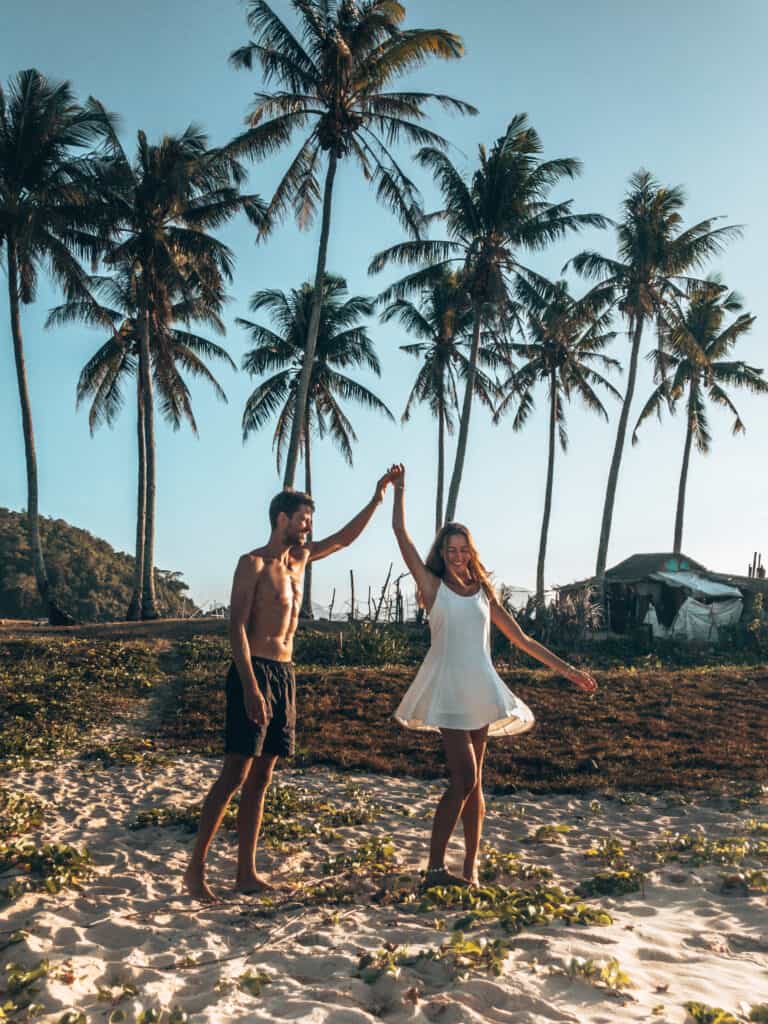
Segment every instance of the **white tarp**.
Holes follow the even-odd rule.
[[[740,597],[708,604],[698,601],[692,597],[688,597],[679,609],[668,634],[674,638],[705,642],[717,642],[720,628],[735,625],[740,619],[744,603]]]
[[[642,623],[651,627],[652,637],[665,639],[669,632],[667,628],[660,623],[658,617],[655,605],[651,602]]]
[[[691,590],[695,594],[713,598],[742,598],[741,591],[734,586],[711,580],[693,571],[667,572],[660,571],[650,575],[650,578],[674,587],[679,587]]]

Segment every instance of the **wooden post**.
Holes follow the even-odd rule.
[[[384,600],[388,587],[393,567],[393,563],[391,563],[384,583],[382,587],[380,596],[373,620],[374,622],[378,622],[379,617]]]
[[[329,621],[332,621],[333,617],[333,609],[335,601],[336,593],[336,589],[334,586],[332,593],[331,601],[329,607]]]
[[[352,569],[350,569],[350,579],[351,597],[350,608],[349,621],[355,621],[355,590],[354,573]]]

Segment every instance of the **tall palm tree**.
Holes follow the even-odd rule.
[[[466,377],[469,370],[469,360],[464,350],[472,328],[472,304],[457,272],[443,269],[423,292],[418,303],[405,298],[396,299],[383,310],[381,318],[385,323],[397,319],[406,330],[420,341],[400,346],[401,350],[422,360],[421,364],[401,418],[403,423],[410,421],[415,404],[427,404],[438,422],[438,453],[435,522],[436,533],[444,523],[445,434],[453,434],[455,422],[454,414],[458,407],[457,379]],[[475,375],[475,395],[490,408],[494,407],[496,395],[495,383],[478,368]],[[480,348],[479,361],[495,366],[499,363],[495,345]]]
[[[38,592],[51,622],[67,620],[56,604],[47,573],[39,529],[39,493],[37,457],[23,343],[20,306],[34,302],[40,270],[46,268],[68,297],[78,294],[85,275],[78,259],[91,258],[99,251],[98,220],[93,204],[88,201],[90,180],[87,149],[97,143],[103,135],[108,118],[104,110],[89,101],[84,107],[77,103],[69,83],[54,82],[35,70],[24,70],[11,80],[6,91],[0,85],[0,249],[6,257],[11,330],[23,429],[27,482],[27,515],[30,549]]]
[[[264,207],[257,196],[241,194],[239,187],[246,174],[230,151],[208,149],[206,134],[191,124],[180,136],[164,136],[159,144],[150,145],[144,133],[139,131],[136,161],[131,163],[114,131],[109,136],[109,157],[100,168],[99,183],[104,199],[105,217],[113,232],[113,240],[103,257],[108,267],[131,267],[131,287],[136,289],[136,306],[139,311],[139,341],[137,375],[141,390],[140,416],[144,429],[138,452],[145,454],[146,482],[144,495],[139,474],[136,566],[144,565],[141,589],[141,618],[157,618],[154,578],[155,490],[155,457],[152,349],[160,347],[158,339],[172,331],[174,304],[185,300],[216,315],[224,302],[224,283],[232,278],[233,256],[228,247],[209,233],[242,209],[257,226],[263,223]],[[142,508],[147,510],[141,539]]]
[[[424,65],[432,56],[451,60],[463,55],[461,38],[442,29],[402,29],[406,8],[396,0],[290,0],[299,27],[293,31],[265,0],[249,0],[247,18],[255,40],[232,53],[230,61],[237,68],[250,68],[258,62],[266,86],[274,82],[279,87],[269,93],[257,93],[248,121],[250,128],[233,142],[234,151],[261,158],[288,144],[295,132],[310,128],[273,196],[263,235],[292,208],[301,227],[310,225],[321,198],[320,174],[325,163],[321,228],[314,284],[314,304],[304,343],[306,358],[297,393],[285,469],[285,486],[292,486],[298,461],[304,415],[319,326],[335,178],[339,161],[351,158],[376,189],[378,199],[393,210],[410,230],[418,233],[421,215],[418,191],[393,154],[391,147],[403,140],[421,145],[446,146],[446,140],[422,125],[429,100],[461,113],[477,113],[470,105],[442,94],[387,90],[390,83]]]
[[[325,274],[317,339],[309,380],[310,384],[302,419],[301,448],[304,458],[306,491],[311,494],[311,440],[313,433],[321,439],[329,435],[349,465],[353,464],[353,444],[358,438],[339,401],[352,401],[394,420],[391,412],[375,394],[342,371],[361,365],[380,377],[381,367],[369,334],[359,321],[374,312],[374,304],[370,299],[359,296],[347,297],[347,282],[343,277]],[[253,376],[272,374],[259,383],[246,402],[242,420],[243,441],[277,415],[273,441],[279,473],[296,412],[295,398],[299,388],[306,356],[304,342],[314,309],[314,286],[308,282],[288,293],[276,289],[258,291],[251,297],[250,308],[254,314],[266,309],[276,329],[238,317],[236,323],[247,330],[254,347],[243,357],[243,368]],[[305,581],[302,616],[312,618],[311,573],[309,566]]]
[[[527,338],[523,343],[511,342],[512,352],[525,361],[507,383],[508,392],[496,412],[496,420],[509,408],[516,406],[512,429],[522,430],[534,407],[533,393],[538,384],[546,384],[549,404],[548,454],[544,507],[537,564],[536,604],[543,605],[546,552],[552,504],[555,458],[558,439],[562,451],[566,453],[568,444],[566,405],[575,396],[580,397],[587,409],[608,419],[608,414],[595,389],[601,387],[620,400],[621,395],[595,366],[609,370],[621,368],[618,361],[605,355],[603,351],[616,334],[609,329],[611,314],[590,296],[577,300],[570,295],[566,281],[552,282],[532,274],[529,279],[519,277],[516,283],[516,295],[524,312]]]
[[[638,427],[654,413],[660,418],[665,403],[673,414],[679,403],[685,401],[686,431],[676,510],[673,549],[678,554],[682,548],[685,502],[691,450],[694,441],[701,454],[709,453],[712,439],[707,414],[706,399],[729,410],[734,415],[733,434],[744,433],[746,428],[725,387],[744,388],[756,394],[768,394],[768,384],[761,370],[742,361],[727,358],[743,336],[751,330],[756,317],[742,312],[743,304],[740,296],[724,287],[718,277],[713,276],[693,286],[687,299],[670,298],[661,315],[658,347],[650,353],[657,385],[641,411],[632,439],[636,444]],[[726,325],[726,316],[733,313],[740,314]]]
[[[90,277],[89,298],[72,300],[51,311],[47,326],[80,321],[100,327],[111,325],[110,335],[82,369],[77,388],[77,404],[90,400],[88,422],[92,434],[102,424],[113,425],[124,404],[124,388],[133,377],[136,389],[139,480],[138,487],[139,501],[133,593],[127,615],[129,619],[140,617],[145,573],[144,543],[147,511],[146,436],[147,432],[142,383],[138,372],[142,334],[141,287],[137,277],[128,266],[121,266],[113,277]],[[174,297],[167,320],[158,320],[150,334],[150,361],[153,384],[159,397],[161,414],[177,431],[185,420],[197,436],[197,425],[183,372],[208,381],[219,399],[226,402],[226,395],[204,361],[216,359],[236,368],[226,351],[218,345],[186,328],[193,322],[206,322],[222,335],[225,331],[216,308],[211,308],[201,294]]]
[[[473,333],[453,471],[451,478],[446,515],[449,520],[455,515],[467,446],[472,400],[482,331],[491,316],[511,311],[510,282],[526,270],[520,262],[521,251],[538,251],[571,231],[586,226],[604,227],[607,219],[597,214],[573,214],[571,201],[553,203],[547,198],[555,184],[580,173],[580,163],[572,157],[543,161],[541,140],[524,115],[518,113],[488,153],[482,145],[479,151],[479,167],[468,182],[441,149],[431,146],[421,148],[416,159],[432,172],[443,197],[444,208],[433,216],[445,221],[448,237],[444,240],[412,239],[377,254],[368,269],[374,273],[391,264],[427,265],[403,278],[384,293],[386,298],[399,298],[420,290],[438,268],[459,264],[473,307]]]
[[[582,253],[571,261],[575,269],[586,277],[598,282],[598,290],[608,299],[615,302],[626,320],[631,349],[626,389],[619,418],[605,496],[595,574],[602,579],[605,573],[617,485],[634,391],[643,331],[646,323],[660,314],[668,297],[678,294],[692,272],[698,270],[713,256],[720,252],[728,241],[740,235],[740,228],[733,226],[714,227],[714,218],[706,219],[687,229],[682,228],[682,211],[686,200],[682,187],[664,187],[648,172],[642,169],[632,175],[622,208],[622,217],[617,227],[618,258],[611,259],[590,251]]]

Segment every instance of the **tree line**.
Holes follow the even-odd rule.
[[[444,29],[407,29],[405,7],[392,0],[290,0],[291,24],[267,0],[249,0],[246,17],[251,38],[229,58],[234,68],[260,71],[261,84],[240,135],[218,148],[194,125],[152,144],[140,131],[132,157],[118,138],[115,118],[95,97],[79,103],[69,82],[52,82],[36,69],[19,72],[0,93],[0,242],[7,271],[10,315],[25,447],[29,544],[37,588],[53,622],[67,620],[48,578],[39,525],[36,451],[24,357],[21,307],[34,301],[38,276],[44,270],[61,286],[64,302],[49,313],[48,326],[77,321],[104,329],[104,342],[80,373],[76,399],[89,402],[90,429],[115,422],[130,383],[136,410],[138,466],[135,569],[128,618],[155,618],[155,420],[158,412],[175,427],[196,425],[185,375],[201,377],[225,400],[209,362],[233,363],[224,348],[199,331],[223,335],[222,311],[236,256],[214,233],[234,216],[246,215],[262,244],[291,215],[303,229],[321,215],[315,279],[290,290],[261,290],[250,299],[252,313],[268,312],[270,324],[239,320],[253,344],[242,365],[259,380],[242,413],[243,437],[275,418],[274,448],[285,488],[294,486],[300,458],[311,490],[311,438],[330,436],[349,462],[356,436],[343,404],[352,400],[392,418],[391,410],[348,372],[359,366],[381,373],[373,341],[363,321],[378,308],[384,321],[397,321],[415,340],[402,348],[420,363],[402,418],[406,422],[416,404],[425,402],[437,420],[436,528],[456,515],[474,405],[483,403],[497,420],[510,413],[516,431],[529,421],[538,389],[547,393],[549,430],[546,487],[537,570],[537,600],[542,601],[556,452],[567,447],[567,405],[575,397],[607,421],[609,397],[621,403],[603,507],[596,576],[605,572],[615,500],[644,337],[653,330],[654,391],[642,408],[632,438],[646,418],[683,407],[686,427],[674,532],[674,550],[681,550],[690,450],[710,448],[707,401],[731,410],[735,432],[745,429],[728,389],[768,392],[762,370],[733,357],[733,349],[755,322],[736,293],[704,268],[742,229],[710,218],[686,227],[684,189],[665,185],[644,169],[631,176],[617,221],[551,198],[554,187],[582,172],[575,157],[544,158],[542,141],[524,114],[515,114],[498,140],[479,149],[473,171],[466,173],[451,159],[450,142],[426,123],[430,104],[470,117],[477,109],[451,95],[396,89],[397,80],[435,59],[456,60],[464,55],[461,37]],[[403,228],[404,239],[371,257],[371,275],[396,266],[404,273],[375,299],[347,294],[346,281],[326,269],[337,170],[342,161],[353,163]],[[585,280],[585,294],[575,297],[564,280],[549,280],[527,266],[526,258],[586,227],[614,231],[615,253],[582,252],[565,264]],[[246,161],[259,162],[291,146],[289,165],[270,199],[244,192]],[[397,150],[416,146],[415,164],[434,179],[442,208],[428,212]],[[621,392],[608,377],[623,367],[604,351],[617,334],[622,325],[630,342],[626,382]],[[446,436],[458,430],[452,470],[446,466]]]

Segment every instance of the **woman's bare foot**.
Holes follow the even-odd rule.
[[[249,895],[267,893],[290,893],[295,891],[297,887],[286,882],[282,883],[278,881],[271,881],[267,878],[254,872],[253,874],[236,880],[235,889],[243,895]]]
[[[189,866],[183,877],[183,885],[188,894],[194,898],[207,902],[218,902],[218,898],[205,880],[203,870],[198,870]]]
[[[422,883],[422,888],[457,886],[460,887],[467,887],[469,883],[466,878],[449,872],[445,867],[438,867],[436,868],[428,868]]]

